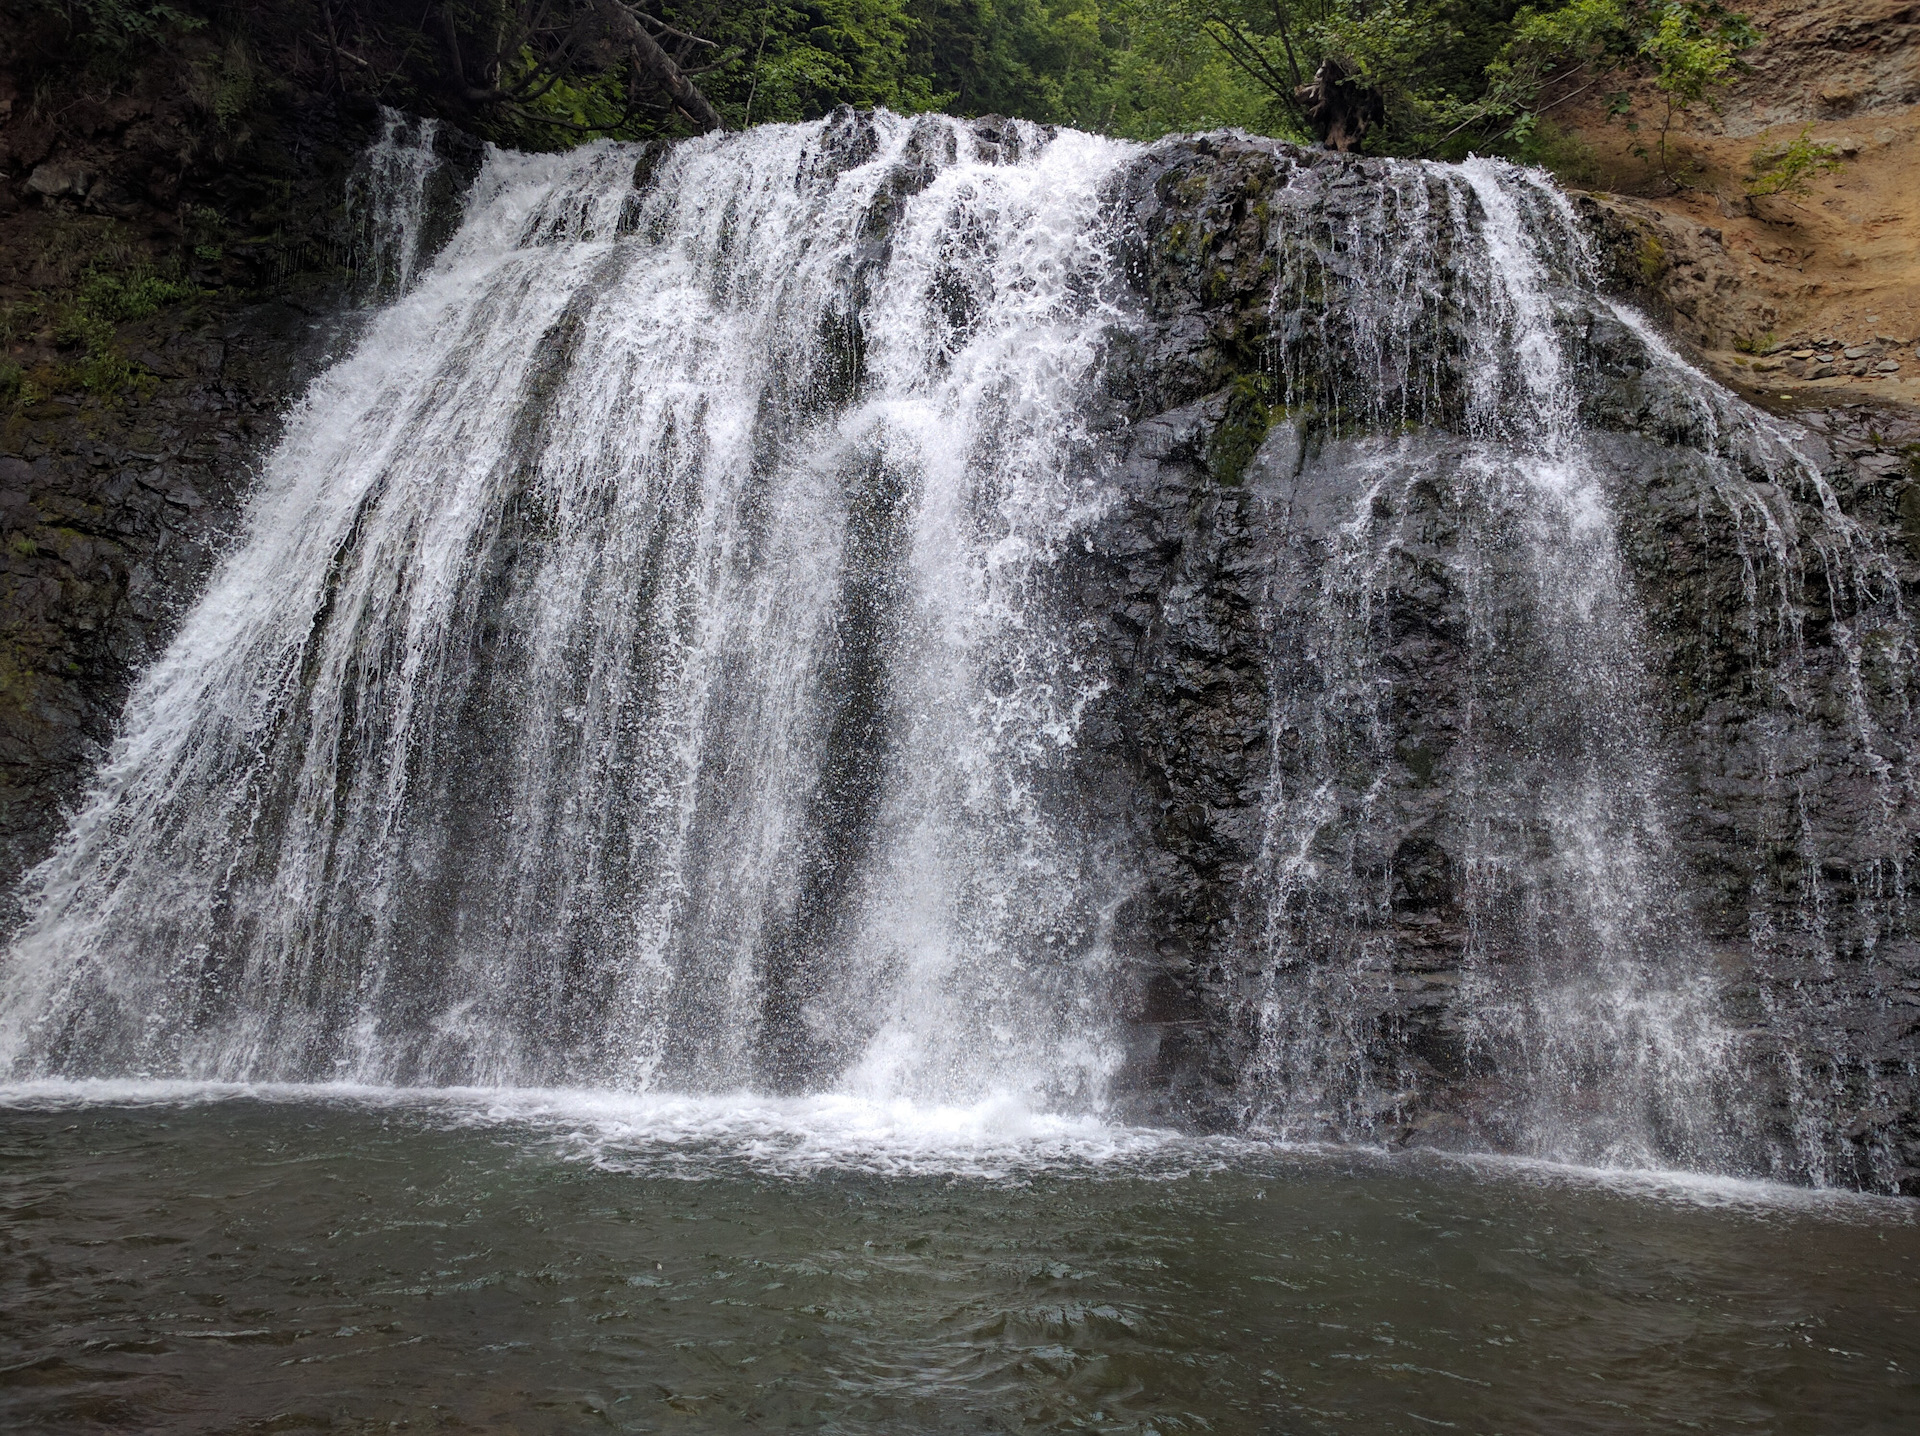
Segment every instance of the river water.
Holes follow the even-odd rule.
[[[347,1431],[1294,1432],[1909,1432],[1920,1393],[1920,1236],[1912,1203],[1659,1173],[1605,1174],[1540,1164],[1207,1140],[1032,1116],[1015,1107],[932,1109],[834,1099],[626,1099],[593,1094],[162,1087],[149,1085],[10,1088],[1,1116],[0,1425],[10,1430]]]

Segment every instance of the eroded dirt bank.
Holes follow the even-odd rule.
[[[1753,398],[1797,412],[1809,404],[1920,401],[1920,5],[1901,0],[1753,0],[1743,6],[1765,34],[1741,73],[1719,98],[1680,117],[1672,133],[1669,173],[1657,161],[1659,97],[1645,81],[1633,88],[1637,129],[1606,113],[1606,82],[1556,112],[1574,140],[1564,173],[1570,184],[1591,188],[1590,207],[1620,280],[1639,290],[1715,375]],[[1810,176],[1805,194],[1750,197],[1753,154],[1803,134],[1835,151],[1839,168]]]

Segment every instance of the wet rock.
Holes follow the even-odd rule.
[[[279,417],[355,315],[343,308],[346,246],[343,209],[347,175],[371,133],[375,117],[306,96],[277,117],[273,131],[221,160],[193,148],[173,118],[131,99],[111,114],[67,117],[57,135],[14,125],[6,135],[15,163],[30,155],[36,163],[21,189],[46,201],[28,205],[0,236],[0,281],[58,291],[76,280],[57,229],[80,213],[118,217],[113,264],[165,267],[181,233],[175,203],[246,205],[265,239],[229,248],[196,279],[212,293],[117,327],[114,344],[138,382],[95,394],[45,363],[39,399],[0,407],[0,930],[18,921],[13,893],[20,871],[46,854],[91,765],[105,749],[135,674],[162,649],[239,519],[259,459],[278,431]],[[168,171],[157,198],[125,177],[152,164]],[[462,160],[477,164],[478,145],[466,139]]]
[[[1509,1101],[1475,1066],[1470,1004],[1458,999],[1472,939],[1457,905],[1456,823],[1473,626],[1524,632],[1525,588],[1491,573],[1493,613],[1472,614],[1447,476],[1459,453],[1459,335],[1445,312],[1404,351],[1378,350],[1339,297],[1356,261],[1334,238],[1382,221],[1379,163],[1212,137],[1156,147],[1126,186],[1128,272],[1153,320],[1153,336],[1116,363],[1108,390],[1131,424],[1116,506],[1096,540],[1099,568],[1082,586],[1129,665],[1097,730],[1114,736],[1107,760],[1131,769],[1148,878],[1126,917],[1144,944],[1130,954],[1154,996],[1141,1015],[1157,1044],[1137,1099],[1206,1126],[1233,1125],[1256,1100],[1251,1069],[1250,984],[1268,990],[1275,961],[1300,964],[1284,982],[1339,1020],[1379,1091],[1409,1093],[1390,1122],[1356,1110],[1328,1124],[1414,1140],[1497,1140]],[[1915,614],[1920,612],[1920,489],[1906,466],[1920,429],[1906,410],[1803,408],[1804,469],[1772,455],[1746,418],[1661,373],[1638,336],[1596,306],[1584,319],[1582,404],[1642,620],[1655,737],[1672,770],[1676,874],[1734,1006],[1755,1028],[1755,1089],[1768,1093],[1782,1170],[1893,1189],[1920,1160],[1920,1129],[1911,1115],[1920,1047],[1901,983],[1919,974],[1920,809],[1873,769],[1916,751]],[[1299,757],[1310,730],[1288,717],[1287,686],[1325,671],[1323,656],[1295,652],[1289,618],[1322,601],[1315,561],[1373,481],[1364,435],[1391,428],[1432,478],[1376,500],[1373,515],[1400,535],[1379,581],[1367,671],[1380,674],[1387,749],[1356,745],[1324,796],[1331,820],[1299,857],[1351,875],[1338,907],[1274,917],[1260,907],[1267,795],[1310,776]],[[1523,735],[1543,722],[1523,688],[1484,696],[1471,722]],[[1417,390],[1427,429],[1410,439],[1398,413],[1369,416],[1361,399],[1383,381]],[[1254,395],[1266,406],[1263,434],[1237,467],[1213,460]],[[1788,1107],[1822,1086],[1843,1095],[1821,1116]],[[1795,1124],[1818,1121],[1820,1150],[1793,1151]],[[1276,958],[1270,923],[1305,924]],[[1730,490],[1721,465],[1730,444],[1745,476]],[[1797,534],[1790,557],[1768,556],[1781,532]],[[1859,724],[1872,727],[1878,758],[1861,751]],[[1803,1073],[1799,1089],[1775,1077],[1791,1062]]]
[[[95,184],[95,175],[80,165],[44,163],[35,167],[26,182],[27,189],[36,194],[50,198],[65,197],[84,198]]]

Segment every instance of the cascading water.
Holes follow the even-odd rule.
[[[1103,929],[1126,878],[1049,786],[1097,674],[1049,607],[1047,565],[1103,503],[1077,400],[1110,314],[1101,186],[1129,152],[1099,139],[1011,127],[993,144],[956,122],[879,117],[650,150],[602,143],[560,157],[490,156],[452,245],[306,400],[265,476],[246,541],[131,702],[123,735],[62,852],[40,873],[40,914],[15,946],[0,1041],[13,1071],[381,1082],[812,1088],[837,1080],[884,1096],[1096,1098],[1114,1057]],[[387,268],[404,284],[420,201],[401,194],[380,201],[402,219]],[[371,173],[420,185],[426,167],[387,156]]]
[[[1679,818],[1728,826],[1717,807],[1762,771],[1764,826],[1794,830],[1807,930],[1818,926],[1815,867],[1860,863],[1870,892],[1860,946],[1896,941],[1912,827],[1913,781],[1895,733],[1910,721],[1911,639],[1891,564],[1781,427],[1705,383],[1632,313],[1598,295],[1580,226],[1565,198],[1542,180],[1490,163],[1378,166],[1371,205],[1307,197],[1283,220],[1272,332],[1281,400],[1323,439],[1302,447],[1302,423],[1289,417],[1254,462],[1285,496],[1265,618],[1273,649],[1271,763],[1243,962],[1256,1120],[1293,1135],[1451,1134],[1580,1162],[1667,1163],[1827,1179],[1852,1058],[1842,1023],[1807,1031],[1808,991],[1846,945],[1812,934],[1797,967],[1769,961],[1768,878],[1755,872],[1747,943],[1703,928],[1713,870],[1675,837]],[[1660,684],[1691,676],[1652,672],[1650,624],[1622,549],[1618,501],[1668,487],[1689,489],[1695,527],[1730,527],[1746,563],[1744,664],[1756,675],[1741,709],[1696,719],[1713,771],[1697,796],[1682,782]],[[1826,804],[1852,786],[1874,815],[1861,853],[1835,851],[1833,811],[1808,821],[1808,801],[1827,784]],[[1811,675],[1799,615],[1825,608],[1848,673]],[[1732,642],[1702,613],[1687,615],[1705,693]],[[1624,407],[1669,439],[1652,451],[1587,418]],[[1611,343],[1649,375],[1629,401],[1609,397]],[[1814,714],[1831,704],[1848,715],[1827,735]],[[1826,1091],[1805,1068],[1818,1053]]]
[[[1379,1062],[1361,990],[1394,985],[1393,960],[1366,911],[1457,907],[1468,936],[1453,1004],[1466,1063],[1506,1089],[1477,1114],[1498,1140],[1568,1160],[1725,1166],[1736,1053],[1706,957],[1675,885],[1662,794],[1672,788],[1647,711],[1639,616],[1619,553],[1601,470],[1588,451],[1547,268],[1579,262],[1581,236],[1544,185],[1500,165],[1474,160],[1461,167],[1406,165],[1389,170],[1374,214],[1353,216],[1332,246],[1352,266],[1342,274],[1283,274],[1276,307],[1300,284],[1340,285],[1335,317],[1348,335],[1316,334],[1313,355],[1344,348],[1360,358],[1329,396],[1375,430],[1411,422],[1405,433],[1341,442],[1337,464],[1359,478],[1330,499],[1349,508],[1324,545],[1294,545],[1284,561],[1305,571],[1306,611],[1277,608],[1273,770],[1257,876],[1269,983],[1257,996],[1258,1116],[1287,1133],[1353,1135],[1389,1127],[1422,1079],[1416,1059]],[[1426,494],[1457,533],[1446,578],[1465,595],[1464,676],[1446,713],[1407,713],[1375,651],[1392,570],[1419,550],[1406,516]],[[1381,812],[1390,787],[1427,783],[1444,760],[1450,795],[1405,837],[1405,811]],[[1458,354],[1444,358],[1421,346],[1443,301],[1466,316]],[[1455,390],[1462,406],[1443,445],[1426,428]],[[1282,382],[1298,383],[1280,325]],[[1461,382],[1443,387],[1434,375],[1450,364]]]
[[[383,108],[381,133],[365,153],[348,186],[348,220],[355,237],[354,252],[362,292],[371,300],[391,300],[407,292],[431,245],[428,222],[429,182],[442,163],[434,148],[441,132],[438,122]]]
[[[1169,973],[1197,974],[1169,1028],[1212,1024],[1206,1077],[1239,1121],[1294,1137],[1427,1137],[1588,1162],[1826,1175],[1839,1101],[1795,1054],[1847,1039],[1801,1017],[1794,994],[1901,923],[1914,781],[1886,715],[1905,698],[1911,641],[1883,560],[1786,437],[1701,379],[1595,288],[1565,199],[1513,168],[1308,159],[1233,139],[1281,179],[1258,209],[1262,361],[1225,384],[1198,325],[1158,309],[1191,236],[1186,220],[1143,240],[1150,206],[1190,203],[1180,175],[1143,182],[1163,152],[1029,126],[849,115],[664,147],[599,144],[557,157],[489,153],[437,258],[438,132],[391,114],[357,181],[370,294],[393,301],[302,405],[261,481],[244,540],[130,703],[119,739],[36,891],[0,993],[0,1066],[14,1074],[799,1092],[965,1103],[999,1095],[1085,1113],[1172,1081],[1144,1039]],[[1679,487],[1747,562],[1736,645],[1761,681],[1727,767],[1767,772],[1766,844],[1789,851],[1812,914],[1790,961],[1743,972],[1778,944],[1773,877],[1755,871],[1746,947],[1706,923],[1663,658],[1621,499],[1626,484]],[[1879,896],[1844,940],[1820,925],[1819,773],[1792,761],[1831,694],[1850,714],[1829,758],[1880,805],[1861,875]],[[1226,625],[1201,624],[1160,700],[1154,647],[1210,600],[1184,568],[1198,519],[1232,498],[1255,582],[1257,651],[1241,665]],[[1189,803],[1167,743],[1129,729],[1154,701],[1162,727],[1257,756]],[[1171,832],[1231,832],[1235,802],[1254,810],[1240,858],[1224,838],[1194,865],[1198,917],[1173,915]],[[1629,384],[1666,445],[1629,448],[1590,414],[1605,386]],[[1851,676],[1821,672],[1801,628],[1821,583]],[[1237,689],[1218,699],[1198,674],[1223,653]]]

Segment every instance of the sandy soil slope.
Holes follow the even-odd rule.
[[[1588,183],[1611,221],[1618,250],[1685,337],[1720,376],[1772,398],[1872,398],[1920,403],[1920,4],[1910,0],[1748,0],[1744,7],[1766,36],[1746,58],[1748,69],[1717,101],[1680,118],[1670,135],[1670,178],[1653,152],[1662,106],[1650,83],[1635,87],[1637,130],[1607,116],[1604,94],[1621,82],[1603,81],[1556,112],[1576,141],[1567,177]],[[1840,169],[1814,178],[1806,195],[1749,199],[1745,188],[1756,150],[1785,142],[1810,126],[1810,137],[1838,149]]]

